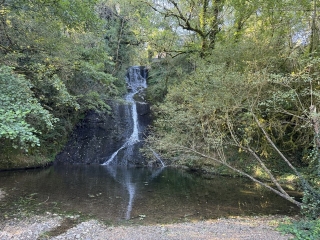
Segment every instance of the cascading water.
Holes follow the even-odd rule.
[[[130,136],[122,146],[118,150],[113,153],[109,159],[102,164],[104,165],[108,165],[112,163],[116,158],[120,151],[124,150],[122,165],[126,165],[126,159],[127,159],[133,156],[133,146],[140,141],[139,136],[139,126],[138,119],[137,106],[133,96],[139,95],[147,86],[146,79],[146,70],[138,66],[128,68],[128,73],[126,77],[126,82],[129,90],[124,99],[130,104],[128,106],[130,114],[127,114],[127,117],[131,118],[132,124],[131,123],[132,128],[132,132]]]
[[[124,99],[129,103],[126,112],[126,117],[130,119],[128,126],[130,126],[131,134],[125,142],[119,149],[114,152],[108,160],[103,163],[106,167],[106,169],[113,177],[116,181],[125,187],[127,191],[129,196],[125,217],[126,221],[130,219],[134,200],[136,193],[136,182],[132,173],[132,169],[128,168],[118,167],[120,166],[128,166],[128,160],[136,156],[134,146],[140,142],[139,132],[140,128],[138,118],[137,104],[135,98],[143,99],[142,92],[147,86],[146,80],[147,76],[145,68],[140,67],[136,66],[128,69],[128,72],[126,78],[127,85],[129,90]],[[162,167],[153,172],[150,178],[150,181],[157,176],[162,172],[164,168],[164,164],[159,155],[157,155],[150,147],[150,149],[159,162],[161,163]],[[141,104],[145,103],[139,102]],[[120,153],[122,153],[120,158]]]

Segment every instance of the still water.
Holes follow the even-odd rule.
[[[72,212],[90,216],[112,223],[128,222],[153,223],[166,223],[224,217],[238,215],[258,215],[281,214],[291,215],[297,213],[298,209],[292,204],[271,192],[260,188],[259,186],[243,178],[234,178],[218,176],[208,179],[180,170],[168,168],[151,169],[145,168],[123,168],[99,165],[56,165],[46,169],[8,172],[0,172],[0,188],[6,192],[7,196],[0,201],[0,214],[8,213],[8,209],[17,211],[20,209],[14,209],[15,203],[32,201],[39,210],[44,211]]]

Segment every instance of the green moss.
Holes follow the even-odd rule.
[[[28,168],[34,168],[47,166],[53,162],[53,158],[45,157],[47,156],[36,155],[32,155],[21,153],[17,153],[15,154],[13,153],[9,155],[0,154],[0,171],[3,170],[23,169]]]

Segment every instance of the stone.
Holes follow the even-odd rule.
[[[109,101],[108,104],[111,108],[111,113],[100,113],[93,111],[88,111],[85,117],[75,128],[70,137],[68,142],[62,152],[57,155],[55,161],[56,163],[83,164],[101,164],[107,161],[112,155],[115,152],[122,147],[131,136],[133,129],[133,123],[131,105],[123,101]],[[128,165],[139,166],[143,166],[147,165],[147,162],[139,150],[143,145],[143,140],[131,146],[126,148],[127,151],[123,150],[119,151],[114,162],[120,165],[124,163]],[[144,139],[147,134],[148,126],[151,122],[150,105],[143,101],[143,97],[140,97],[138,103],[136,100],[137,111],[139,139]],[[144,67],[140,67],[140,74],[148,75]],[[128,150],[130,152],[130,156],[128,156]]]

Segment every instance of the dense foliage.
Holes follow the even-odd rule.
[[[320,220],[312,220],[302,219],[304,220],[295,221],[291,221],[286,223],[282,223],[277,229],[285,233],[293,234],[296,237],[293,239],[302,240],[315,240],[319,238],[320,232]]]
[[[319,189],[320,163],[319,150],[319,115],[317,109],[320,103],[319,86],[320,62],[319,53],[320,25],[318,15],[319,3],[315,1],[244,1],[240,0],[218,1],[187,1],[169,0],[147,2],[155,12],[155,22],[162,18],[171,23],[162,27],[161,31],[172,38],[160,43],[158,39],[150,40],[156,47],[152,49],[159,55],[162,50],[167,58],[153,59],[148,98],[154,103],[155,122],[153,132],[148,139],[153,148],[162,154],[169,162],[212,171],[226,168],[246,176],[268,188],[268,186],[259,180],[263,177],[274,184],[272,191],[302,207],[307,215],[314,217],[319,215],[320,194]],[[301,189],[305,192],[303,204],[293,200],[280,185],[278,179],[283,173],[296,175],[299,180]],[[302,174],[298,169],[305,169]]]
[[[30,90],[31,86],[29,82],[22,76],[17,75],[13,73],[11,68],[2,66],[0,69],[0,100],[1,104],[0,113],[0,130],[1,128],[0,137],[3,139],[9,139],[13,142],[14,146],[24,148],[26,145],[31,144],[31,146],[40,145],[39,140],[36,134],[40,132],[41,128],[52,129],[55,120],[49,112],[41,106],[37,99],[33,95],[32,91]]]
[[[109,70],[118,64],[118,60],[113,58],[114,50],[108,48],[105,37],[113,20],[100,14],[103,5],[113,12],[112,5],[107,5],[104,1],[88,0],[62,0],[46,1],[34,0],[0,1],[0,41],[1,91],[0,148],[2,163],[14,161],[14,155],[26,152],[30,154],[53,156],[60,148],[66,140],[67,135],[78,120],[89,110],[105,112],[110,110],[107,101],[118,96],[125,88],[123,77],[115,71]],[[126,45],[127,52],[121,54],[126,57],[121,63],[124,67],[130,64],[130,46]]]

